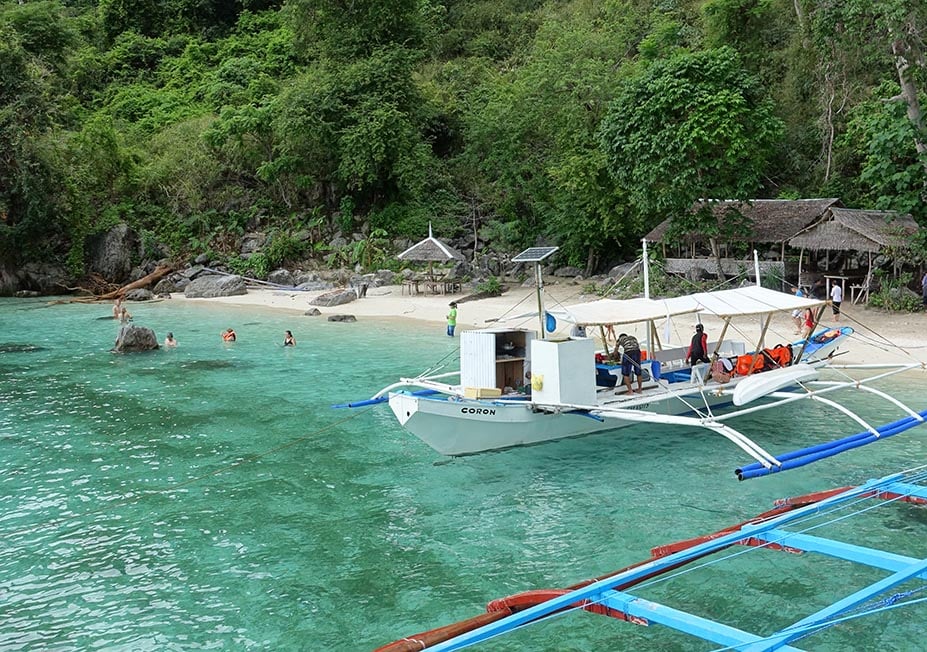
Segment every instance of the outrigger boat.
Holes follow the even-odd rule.
[[[868,547],[857,541],[849,543],[824,537],[827,526],[843,525],[852,517],[873,517],[874,511],[902,503],[927,506],[927,472],[922,468],[869,481],[856,487],[847,487],[777,501],[774,508],[749,520],[703,536],[653,548],[649,559],[609,574],[562,589],[532,590],[489,602],[485,613],[457,623],[416,634],[379,648],[374,652],[451,651],[467,648],[521,628],[579,611],[602,615],[636,625],[662,625],[733,651],[797,650],[795,642],[853,620],[924,603],[927,575],[927,559]],[[698,560],[712,566],[713,578],[726,560],[747,554],[753,557],[781,552],[817,555],[869,567],[885,574],[880,578],[791,623],[775,607],[769,608],[766,631],[750,632],[677,607],[644,598],[649,585],[669,583],[687,573],[698,573]],[[927,536],[923,519],[917,518],[904,528],[915,541]],[[849,641],[833,649],[861,649],[857,629],[847,634]],[[848,574],[847,584],[860,580],[863,574]],[[919,647],[915,640],[907,639],[911,650]],[[764,582],[761,576],[751,580],[751,585]],[[776,621],[790,623],[783,627],[775,625]]]
[[[539,259],[536,261],[540,330],[494,328],[461,332],[460,371],[400,379],[368,399],[335,407],[355,407],[387,402],[399,423],[441,454],[459,456],[608,431],[644,423],[706,429],[725,437],[749,455],[754,463],[737,471],[741,479],[772,473],[826,457],[823,450],[791,459],[788,465],[727,423],[743,415],[810,399],[849,416],[866,429],[852,441],[883,437],[887,433],[826,396],[836,391],[853,389],[870,392],[896,405],[906,419],[901,426],[890,424],[891,435],[924,422],[924,416],[871,386],[875,380],[923,366],[919,363],[880,365],[835,365],[840,346],[854,333],[851,327],[821,329],[808,339],[765,347],[774,315],[811,309],[819,321],[828,302],[779,292],[756,285],[658,300],[646,297],[626,300],[605,299],[571,306],[552,314],[568,322],[599,329],[605,342],[605,329],[644,330],[643,392],[627,393],[617,379],[621,364],[608,362],[617,352],[605,351],[598,362],[593,338],[546,338]],[[663,347],[657,324],[683,315],[698,318],[709,314],[723,323],[718,341],[708,343],[714,358],[729,358],[736,373],[726,382],[713,381],[710,364],[685,365],[687,347]],[[760,335],[754,343],[727,337],[735,319],[760,319]],[[865,374],[861,378],[848,375],[854,369]],[[446,379],[459,376],[459,382],[451,385]]]

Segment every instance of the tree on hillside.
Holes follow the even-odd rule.
[[[16,33],[0,24],[0,262],[13,262],[45,250],[50,244],[50,236],[55,233],[57,225],[53,173],[48,154],[42,147],[42,136],[46,127],[44,123],[47,107],[47,90],[43,82],[42,69],[23,48]]]
[[[417,0],[350,2],[341,0],[302,0],[295,5],[294,30],[312,62],[305,73],[280,95],[273,123],[276,145],[273,162],[265,164],[266,181],[285,175],[302,188],[313,189],[332,212],[346,200],[363,212],[394,202],[414,201],[421,192],[423,176],[431,164],[430,145],[426,138],[424,99],[413,76],[424,53],[431,26],[430,5]]]
[[[668,216],[673,216],[673,231],[681,232],[698,231],[711,237],[724,235],[724,229],[738,228],[736,219],[718,220],[711,209],[711,199],[753,199],[761,187],[766,163],[781,135],[782,127],[755,78],[744,71],[735,52],[723,47],[717,50],[682,54],[655,63],[622,86],[602,124],[599,141],[608,158],[610,171],[646,224],[651,226]],[[694,213],[693,208],[699,199],[706,199]]]

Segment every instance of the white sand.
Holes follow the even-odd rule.
[[[849,325],[858,332],[841,350],[846,352],[839,358],[846,363],[886,362],[927,362],[927,314],[891,314],[844,302],[841,322],[834,322],[829,308],[822,320],[823,325]],[[334,308],[319,308],[323,315],[352,314],[362,323],[365,318],[390,319],[406,319],[444,324],[450,301],[463,299],[463,295],[403,295],[399,285],[370,289],[364,298]],[[539,328],[536,293],[533,288],[515,287],[499,297],[461,302],[458,307],[458,331],[495,326]],[[251,289],[247,295],[209,299],[185,299],[182,294],[172,295],[175,300],[212,302],[243,306],[258,306],[302,314],[311,307],[308,301],[322,293]],[[545,305],[548,309],[596,299],[595,295],[583,295],[578,284],[548,282],[545,287]],[[790,318],[786,314],[775,318],[765,340],[767,346],[794,340],[797,336]],[[671,329],[671,346],[687,345],[693,332],[695,317],[680,317],[675,319]],[[759,338],[759,318],[734,323],[725,337],[755,342]],[[703,319],[710,340],[716,338],[722,329],[719,320]],[[508,319],[503,322],[494,321],[504,316]],[[643,332],[632,333],[643,339]],[[560,324],[562,330],[570,324]]]

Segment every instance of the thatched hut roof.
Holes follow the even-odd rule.
[[[840,206],[840,201],[834,197],[826,199],[774,200],[759,199],[747,202],[736,200],[724,200],[711,203],[714,215],[723,223],[724,215],[731,209],[735,209],[752,223],[753,228],[731,239],[735,241],[761,243],[783,243],[810,225],[822,219],[829,210]],[[668,218],[645,236],[648,241],[657,242],[662,241],[670,226],[672,218]],[[688,241],[704,240],[704,236],[697,233],[689,233],[684,239]]]
[[[884,247],[905,247],[909,241],[910,236],[918,231],[918,226],[911,215],[885,211],[839,208],[832,208],[831,218],[811,226],[789,240],[789,244],[794,247],[815,250],[831,250],[877,252]]]
[[[464,256],[454,248],[433,237],[431,226],[429,223],[429,236],[425,239],[407,249],[398,255],[399,260],[404,260],[422,262],[447,262],[451,260],[464,260]]]

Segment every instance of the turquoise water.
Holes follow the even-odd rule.
[[[332,324],[313,318],[206,304],[164,302],[133,307],[136,323],[153,327],[160,340],[171,329],[181,344],[177,349],[126,356],[109,354],[117,329],[104,305],[47,305],[42,301],[0,301],[0,650],[190,650],[194,649],[367,650],[409,634],[480,613],[488,600],[531,588],[565,586],[643,559],[652,546],[708,532],[768,509],[776,498],[853,483],[924,463],[927,430],[914,430],[882,443],[780,476],[737,483],[732,470],[748,459],[720,436],[649,427],[452,460],[441,457],[395,424],[387,407],[357,411],[331,411],[330,404],[368,396],[399,375],[413,375],[456,350],[440,326],[366,320],[353,324]],[[880,576],[816,558],[763,551],[646,589],[646,595],[760,633],[802,617],[848,587]],[[692,639],[656,627],[642,628],[587,614],[574,614],[485,645],[484,650],[713,649]],[[736,424],[776,452],[858,431],[860,427],[821,409],[803,406],[743,419]],[[915,608],[856,621],[802,642],[809,649],[915,649],[927,611]],[[927,556],[927,510],[886,508],[861,525],[845,525],[842,532],[906,554]],[[917,376],[886,386],[922,410],[927,379]],[[898,412],[854,393],[854,406],[877,424],[898,418]],[[240,335],[234,346],[221,344],[219,333],[231,325]],[[299,345],[291,350],[280,347],[285,329],[292,329]]]

